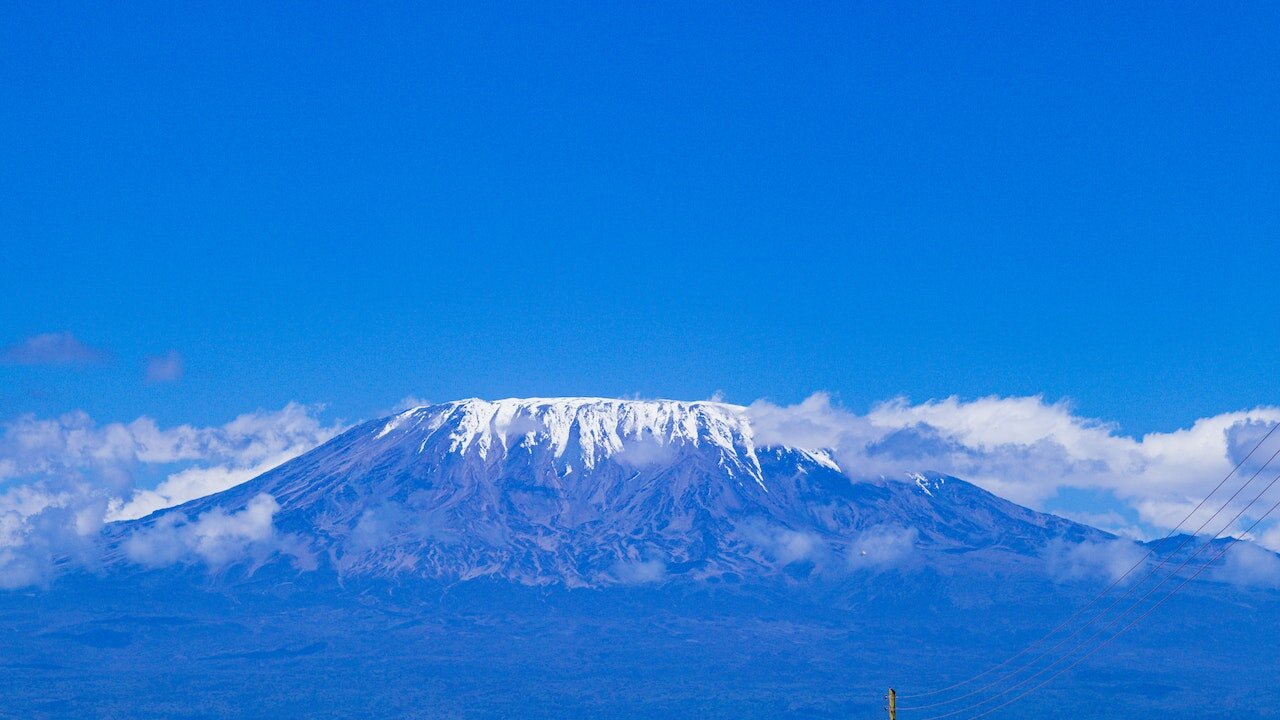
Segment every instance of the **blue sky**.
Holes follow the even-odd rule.
[[[333,418],[368,418],[408,395],[438,400],[467,396],[632,395],[793,403],[822,389],[857,411],[884,399],[1042,395],[1135,433],[1174,429],[1215,413],[1280,403],[1280,326],[1269,313],[1271,284],[1280,274],[1279,8],[1260,4],[849,4],[535,4],[456,7],[136,4],[122,7],[42,2],[10,4],[0,25],[0,274],[1,418],[83,410],[104,422],[150,416],[162,423],[219,424],[246,410],[322,401]],[[63,364],[23,353],[33,337],[79,352]]]

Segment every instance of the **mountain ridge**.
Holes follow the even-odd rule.
[[[470,399],[417,407],[355,427],[306,454],[232,489],[112,527],[114,558],[154,563],[148,544],[173,545],[189,534],[208,560],[224,554],[200,527],[201,517],[269,520],[270,532],[240,544],[244,550],[266,537],[282,545],[276,550],[309,567],[327,567],[342,575],[415,576],[427,579],[499,578],[530,585],[602,586],[682,580],[738,583],[766,577],[788,581],[927,566],[949,573],[966,560],[976,568],[1034,566],[1051,542],[1112,542],[1115,537],[1075,522],[1021,507],[956,478],[920,472],[900,480],[852,480],[826,450],[757,444],[745,408],[714,402],[580,398],[493,400]]]

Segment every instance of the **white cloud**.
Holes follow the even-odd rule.
[[[280,535],[273,526],[273,518],[279,507],[273,496],[263,493],[251,499],[242,511],[229,513],[221,508],[210,509],[192,521],[179,512],[171,512],[158,518],[154,526],[136,531],[124,540],[123,549],[130,560],[149,567],[159,567],[196,559],[215,569],[223,567],[235,561],[248,559],[259,563],[278,553],[294,556],[295,564],[312,567],[314,559],[298,537]]]
[[[87,414],[78,410],[53,419],[25,415],[0,425],[0,456],[6,460],[7,476],[30,479],[78,477],[118,479],[131,486],[137,466],[197,462],[245,467],[291,451],[308,449],[339,432],[340,426],[323,426],[316,416],[320,407],[291,403],[279,411],[246,413],[223,425],[210,427],[177,426],[161,429],[155,421],[145,417],[126,423],[95,424]]]
[[[378,549],[385,545],[404,524],[406,514],[403,507],[392,501],[377,507],[364,510],[345,542],[345,550],[358,555]]]
[[[101,362],[107,358],[105,353],[84,343],[68,332],[35,335],[0,350],[0,363],[34,366],[56,366],[61,365],[82,366]]]
[[[412,409],[427,406],[432,404],[429,400],[413,395],[407,395],[400,400],[393,406],[384,410],[380,415],[394,415]]]
[[[624,465],[635,468],[642,468],[669,463],[675,460],[677,456],[677,448],[670,444],[663,443],[660,439],[648,433],[632,440],[623,440],[621,449],[613,456],[616,461]]]
[[[619,561],[613,566],[613,573],[619,582],[626,584],[648,584],[662,581],[666,576],[667,569],[665,563],[659,559],[651,559],[647,560]]]
[[[147,357],[145,378],[148,383],[173,383],[181,379],[184,373],[184,364],[181,355],[176,351],[172,350],[162,355]]]
[[[1237,542],[1223,556],[1222,565],[1211,572],[1210,579],[1251,587],[1280,588],[1280,557],[1258,546],[1249,543]],[[1212,558],[1210,552],[1206,550],[1205,558]]]
[[[1145,539],[1143,531],[1119,513],[1114,511],[1102,512],[1072,511],[1059,511],[1054,514],[1133,540],[1141,540]]]
[[[323,426],[310,414],[296,415],[298,407],[290,405],[273,419],[283,425],[269,422],[265,424],[251,423],[235,427],[240,439],[234,443],[236,450],[227,455],[211,455],[225,461],[214,465],[196,465],[171,474],[153,489],[137,489],[124,501],[112,505],[108,520],[132,519],[145,516],[155,511],[219,492],[247,481],[284,463],[336,435],[339,430],[338,426]]]
[[[1050,575],[1061,581],[1101,579],[1111,583],[1119,580],[1147,555],[1147,550],[1130,540],[1117,540],[1106,542],[1069,543],[1056,539],[1049,546],[1046,553],[1047,566]],[[1126,580],[1143,577],[1140,569],[1133,572]]]
[[[900,568],[909,564],[916,557],[916,544],[918,540],[918,531],[914,528],[907,528],[889,525],[879,525],[860,532],[850,545],[851,554],[848,559],[852,567],[883,569],[888,568]]]
[[[0,491],[0,588],[42,583],[49,578],[55,557],[75,555],[85,549],[104,521],[140,517],[154,511],[232,487],[297,456],[336,435],[343,427],[323,424],[317,417],[318,407],[292,403],[277,411],[244,414],[223,425],[210,427],[178,426],[162,429],[152,418],[98,425],[84,412],[73,412],[54,419],[26,415],[0,425],[0,480],[6,487]],[[218,533],[205,533],[204,555],[216,554]],[[140,479],[164,472],[164,479],[153,488],[139,487]]]
[[[856,414],[833,405],[827,396],[819,393],[794,406],[781,406],[759,401],[747,409],[759,443],[831,449],[846,472],[855,477],[899,476],[906,472],[928,469],[955,475],[1018,503],[1041,508],[1065,488],[1107,492],[1134,510],[1140,521],[1154,528],[1170,529],[1183,519],[1280,418],[1280,408],[1266,407],[1203,418],[1183,429],[1134,438],[1120,434],[1113,423],[1076,415],[1066,402],[1048,403],[1041,397],[987,397],[965,402],[955,397],[915,404],[899,398],[878,405],[865,414]],[[1280,432],[1270,438],[1229,487],[1243,483],[1280,445]],[[1227,498],[1227,491],[1208,504],[1186,527],[1194,530]],[[1239,499],[1252,499],[1257,490],[1250,488]],[[1258,491],[1271,476],[1263,475]]]
[[[131,519],[144,516],[154,511],[218,492],[242,483],[295,457],[336,435],[342,427],[322,425],[315,415],[317,408],[292,403],[277,412],[245,414],[218,428],[194,428],[183,426],[165,431],[159,430],[151,420],[140,420],[130,425],[141,452],[138,458],[153,462],[197,461],[196,464],[173,473],[153,489],[138,489],[111,509],[110,520]]]
[[[736,533],[743,541],[763,551],[768,559],[780,566],[784,566],[803,561],[820,561],[826,557],[828,550],[820,537],[813,533],[769,524],[758,518],[750,518],[735,526]]]
[[[867,419],[834,406],[826,394],[819,393],[813,395],[796,405],[788,406],[778,406],[765,401],[758,401],[747,408],[755,440],[762,445],[786,445],[811,449],[840,447],[857,438],[871,438],[877,434]]]
[[[242,468],[231,468],[224,466],[188,468],[171,475],[153,489],[140,489],[133,491],[127,501],[117,499],[109,508],[108,519],[112,521],[134,519],[146,516],[154,512],[234,487],[276,466],[281,463],[269,461],[258,465]]]
[[[1260,535],[1257,539],[1258,544],[1277,552],[1280,552],[1280,524],[1277,524]]]
[[[52,579],[55,560],[60,556],[81,560],[87,557],[92,547],[92,539],[101,528],[105,504],[104,497],[89,495],[78,496],[67,492],[52,494],[30,487],[18,487],[0,497],[0,589],[42,584]]]

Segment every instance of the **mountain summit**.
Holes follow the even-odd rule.
[[[1111,536],[1079,524],[1019,507],[955,478],[923,473],[893,480],[855,481],[822,449],[756,445],[746,408],[714,402],[566,398],[546,399],[468,400],[418,407],[356,427],[308,453],[242,485],[114,528],[118,558],[146,562],[184,536],[206,537],[192,528],[209,518],[246,523],[255,518],[271,521],[248,541],[258,564],[281,552],[307,564],[324,565],[342,575],[402,577],[455,580],[489,577],[530,585],[596,586],[676,580],[735,583],[814,576],[843,577],[862,571],[928,565],[944,554],[951,566],[967,557],[989,563],[995,556],[1034,558],[1054,540],[1104,540]]]

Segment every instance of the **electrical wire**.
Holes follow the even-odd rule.
[[[1240,469],[1267,441],[1280,428],[1280,424],[1274,424],[1268,431],[1243,459],[1236,464],[1222,479],[1211,492],[1158,543],[1153,543],[1148,553],[1108,586],[1051,630],[1012,656],[974,676],[945,687],[925,692],[897,695],[900,700],[929,697],[947,692],[972,683],[1013,662],[1063,629],[1116,588],[1138,568],[1154,555],[1156,546],[1173,537]],[[967,695],[949,701],[914,707],[914,709],[923,709],[953,702],[972,695]],[[989,685],[972,694],[988,689]],[[913,709],[907,706],[899,709]]]
[[[1140,616],[1071,664],[1061,669],[1040,683],[1000,705],[973,716],[969,720],[979,720],[1001,710],[1040,689],[1064,673],[1074,668],[1098,652],[1113,640],[1136,625],[1150,615],[1166,601],[1224,556],[1226,552],[1245,536],[1252,532],[1259,524],[1278,509],[1280,509],[1280,501],[1277,501],[1271,508],[1256,520],[1239,536],[1233,537],[1217,554]]]
[[[1042,669],[993,696],[954,711],[928,717],[921,720],[940,720],[962,714],[994,700],[998,699],[1041,676],[1114,627],[1131,612],[1182,571],[1202,552],[1207,549],[1280,481],[1278,474],[1260,493],[1244,507],[1219,531],[1148,592],[1124,610],[1105,627],[1099,630]],[[1192,577],[1199,575],[1225,553],[1239,538],[1234,536],[1220,553],[1199,569]],[[1243,534],[1248,534],[1268,515],[1280,506],[1280,502],[1252,524]],[[1157,607],[1190,581],[1186,580],[1158,602]],[[1092,655],[1113,637],[1086,653],[1085,657]],[[1132,623],[1120,631],[1123,632],[1136,623]],[[1140,617],[1150,615],[1149,611]]]
[[[1180,552],[1226,509],[1280,454],[1279,449],[1264,463],[1207,519],[1192,533],[1187,535],[1175,549],[1156,564],[1139,580],[1131,585],[1108,605],[1091,616],[1083,625],[1051,647],[994,680],[974,690],[952,698],[922,705],[912,705],[899,706],[900,711],[925,710],[952,704],[979,695],[1025,671],[1078,636],[1098,619],[1103,617],[1139,587],[1152,577]],[[1084,611],[1093,606],[1154,554],[1156,548],[1154,544],[1150,551],[1104,591],[1047,634],[1022,650],[1019,654],[988,670],[987,674],[1028,652],[1064,628]],[[1228,480],[1280,426],[1275,425],[1243,460],[1227,475]],[[1220,483],[1178,526],[1175,531],[1200,509],[1224,483]]]

